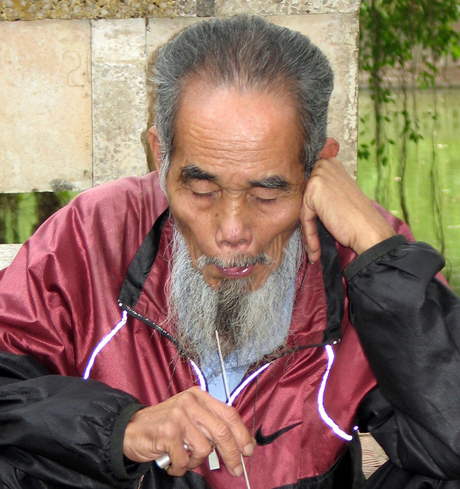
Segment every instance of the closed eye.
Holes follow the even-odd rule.
[[[271,176],[259,181],[252,181],[251,184],[252,190],[251,195],[254,200],[262,205],[272,205],[276,203],[278,198],[289,193],[292,189],[292,185],[280,176]]]
[[[263,205],[268,205],[273,204],[282,196],[286,193],[282,190],[269,188],[255,187],[249,193],[250,197],[253,202],[259,203]]]
[[[215,196],[216,192],[198,192],[192,191],[192,195],[196,198],[200,199],[211,198]]]
[[[264,205],[268,205],[273,204],[277,201],[277,197],[269,198],[264,198],[256,196],[253,196],[257,201],[258,202]]]

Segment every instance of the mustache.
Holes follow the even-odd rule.
[[[240,267],[242,268],[252,266],[259,264],[266,265],[270,264],[271,261],[267,254],[263,253],[254,256],[250,256],[240,255],[224,259],[220,257],[212,257],[204,255],[198,258],[197,263],[198,270],[202,270],[205,266],[210,265],[217,266],[223,268]]]

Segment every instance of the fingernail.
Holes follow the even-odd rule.
[[[254,446],[252,442],[244,447],[242,452],[244,456],[252,456],[252,455],[254,451]]]
[[[241,477],[243,474],[243,469],[241,465],[238,465],[233,471],[234,475],[237,477]]]

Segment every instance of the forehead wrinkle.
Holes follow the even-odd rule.
[[[188,131],[185,139],[190,146],[190,144],[197,149],[216,154],[223,153],[230,153],[241,154],[242,152],[255,153],[270,152],[270,141],[265,140],[266,136],[250,134],[246,131],[242,131],[238,133],[226,133],[216,128],[199,130],[195,128]]]

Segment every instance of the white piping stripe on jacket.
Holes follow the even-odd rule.
[[[96,357],[99,353],[109,342],[116,334],[127,322],[127,311],[123,311],[121,320],[117,324],[110,333],[107,334],[99,343],[93,351],[84,373],[83,379],[87,380],[89,378],[91,370],[94,364]]]
[[[230,397],[227,402],[228,405],[231,406],[236,398],[241,392],[250,382],[267,368],[271,365],[271,363],[267,363],[254,372],[239,385],[230,396]]]
[[[200,388],[202,391],[206,391],[207,389],[207,384],[205,378],[203,374],[197,365],[193,360],[190,360],[190,362],[198,378],[200,386]]]
[[[271,365],[271,363],[267,363],[254,372],[241,383],[234,391],[231,395],[227,402],[227,405],[232,406],[232,405],[236,398],[248,384],[267,368]],[[196,363],[191,360],[189,360],[198,378],[201,390],[205,391],[207,390],[205,377],[199,368]]]
[[[335,356],[331,345],[326,345],[325,347],[328,357],[328,365],[325,373],[324,373],[320,388],[318,394],[318,410],[321,418],[332,430],[336,435],[343,439],[347,441],[352,441],[353,437],[342,430],[340,428],[329,416],[326,412],[324,406],[324,394],[330,370],[334,361]]]
[[[335,356],[331,345],[325,345],[328,358],[328,365],[324,374],[318,394],[317,402],[319,414],[322,419],[333,431],[336,435],[347,441],[351,441],[353,437],[341,429],[329,416],[326,412],[324,406],[324,395],[330,370],[334,361]],[[93,351],[86,367],[83,377],[86,381],[89,378],[91,370],[94,364],[96,357],[101,351],[127,322],[127,311],[123,311],[121,320],[116,325],[111,332],[106,335],[99,343]],[[235,400],[242,391],[250,382],[272,364],[269,362],[254,372],[237,387],[226,403],[231,406]],[[190,362],[198,378],[201,390],[206,391],[206,381],[199,367],[191,359]]]

